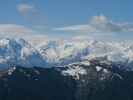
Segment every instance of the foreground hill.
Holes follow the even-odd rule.
[[[10,69],[1,71],[0,74],[0,100],[133,100],[133,72],[117,67],[118,66],[124,66],[117,63],[113,63],[109,61],[105,58],[98,58],[90,61],[86,61],[81,63],[77,63],[65,66],[66,67],[46,68],[41,68],[37,67],[29,68],[19,67],[21,66],[11,67]]]

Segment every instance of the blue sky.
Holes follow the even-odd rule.
[[[83,35],[87,33],[92,33],[91,34],[99,32],[99,31],[103,33],[117,33],[117,37],[120,36],[123,38],[126,36],[127,38],[131,38],[132,34],[132,30],[133,16],[132,12],[133,6],[132,7],[133,1],[131,0],[0,0],[0,24],[7,24],[20,25],[35,31],[37,35],[38,33],[55,37],[66,37],[78,35]],[[113,29],[115,25],[121,27],[117,24],[123,24],[127,23],[129,24],[124,26],[130,28],[125,31],[121,30],[122,31],[111,31],[110,28],[104,32],[103,27],[102,28],[102,32],[100,28],[94,30],[99,30],[97,31],[91,31],[87,29],[86,33],[79,31],[81,28],[76,30],[75,32],[72,30],[67,28],[67,30],[65,29],[58,29],[61,28],[72,27],[83,25],[88,25],[95,16],[102,16],[106,18],[104,19],[109,20],[106,22],[112,24],[113,21]],[[91,28],[97,28],[92,26],[91,26]],[[89,27],[90,29],[90,24]],[[123,25],[122,28],[124,27]]]

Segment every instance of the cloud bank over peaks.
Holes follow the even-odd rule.
[[[54,28],[54,30],[59,31],[75,32],[78,33],[108,33],[123,32],[133,32],[133,24],[131,23],[126,23],[128,22],[124,23],[120,23],[114,22],[106,17],[107,16],[101,15],[97,16],[93,16],[90,20],[88,24],[76,25],[68,26],[64,27]]]
[[[0,24],[0,37],[21,37],[29,35],[33,33],[34,32],[30,29],[22,25],[12,24]]]
[[[27,28],[22,25],[10,24],[0,24],[0,32],[11,33],[21,33],[21,34],[23,33],[28,34],[26,33],[31,33],[32,31],[32,30]]]
[[[42,34],[39,34],[34,31],[30,28],[26,27],[22,25],[12,24],[0,24],[0,38],[24,38],[24,39],[34,43],[38,43],[42,41],[43,40],[47,40],[48,38],[48,37]]]

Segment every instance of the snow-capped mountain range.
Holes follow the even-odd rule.
[[[98,57],[107,57],[107,61],[108,60],[112,62],[118,63],[123,62],[121,63],[126,63],[126,66],[133,63],[133,42],[126,41],[124,42],[111,42],[99,41],[86,39],[82,39],[62,40],[55,40],[43,41],[37,45],[32,44],[23,39],[15,39],[3,38],[5,39],[0,39],[0,67],[3,68],[10,67],[8,66],[14,65],[18,65],[24,67],[32,67],[36,66],[41,67],[46,67],[61,66],[68,65],[74,63],[80,62]]]

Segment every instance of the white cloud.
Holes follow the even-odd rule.
[[[35,10],[35,9],[33,5],[23,4],[19,4],[17,7],[17,9],[19,12],[20,13],[23,15],[27,15],[28,13],[36,11]]]
[[[28,36],[32,36],[33,32],[32,29],[27,28],[22,25],[10,24],[0,24],[0,37],[3,38],[3,37],[6,38],[4,37],[11,38],[24,38]]]
[[[49,36],[44,36],[46,35],[36,33],[36,32],[29,28],[26,28],[25,26],[13,24],[0,24],[0,38],[23,38],[34,44],[37,44],[43,41],[47,41],[48,37]]]
[[[21,16],[22,17],[31,24],[35,26],[39,25],[39,26],[43,25],[42,26],[46,24],[45,15],[44,17],[43,12],[41,12],[38,6],[36,6],[38,5],[34,3],[36,2],[33,2],[30,4],[27,2],[23,3],[21,3],[17,5],[17,10],[18,12]]]
[[[35,34],[30,36],[29,36],[24,39],[28,40],[31,44],[36,45],[37,45],[41,43],[49,40],[49,37],[45,35],[41,35],[37,34],[39,35]]]
[[[27,35],[32,34],[33,31],[32,30],[21,25],[11,24],[0,24],[0,37],[22,37]]]
[[[122,32],[133,32],[133,24],[125,23],[119,23],[113,22],[113,21],[108,19],[106,16],[102,15],[98,16],[93,16],[89,22],[88,24],[78,25],[68,26],[59,28],[55,28],[54,30],[59,31],[66,31],[71,32],[86,33],[107,33]]]
[[[25,27],[21,25],[11,24],[0,24],[0,32],[7,33],[19,33],[24,34],[33,32],[32,31],[32,30]]]

